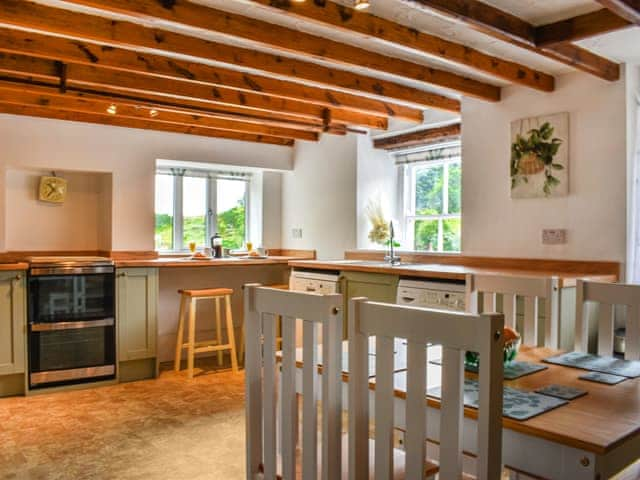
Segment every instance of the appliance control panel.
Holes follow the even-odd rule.
[[[397,298],[397,303],[401,305],[409,305],[428,308],[457,311],[465,311],[466,307],[466,297],[464,285],[454,284],[450,284],[443,282],[431,282],[423,281],[401,280],[398,287]]]

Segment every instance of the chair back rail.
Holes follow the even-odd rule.
[[[480,354],[478,427],[477,432],[478,478],[482,480],[498,480],[501,474],[502,396],[502,359],[504,315],[500,314],[466,314],[371,302],[364,298],[354,298],[349,304],[349,480],[366,480],[370,479],[369,462],[369,422],[371,418],[369,404],[369,338],[375,336],[376,383],[374,395],[375,452],[374,475],[375,480],[390,480],[394,471],[392,434],[394,413],[394,390],[393,377],[394,338],[407,339],[407,379],[406,418],[412,420],[406,424],[405,478],[423,479],[424,473],[427,409],[425,394],[427,382],[427,344],[439,344],[443,346],[442,394],[440,423],[440,478],[452,479],[461,477],[464,400],[464,351],[474,351]]]
[[[614,345],[615,306],[626,306],[625,327],[626,331],[625,340],[625,360],[640,360],[640,285],[605,283],[578,279],[576,287],[576,334],[574,347],[576,351],[588,352],[589,327],[585,303],[599,303],[597,353],[602,356],[613,356]]]
[[[318,474],[318,417],[316,400],[320,398],[322,403],[321,450],[321,479],[326,480],[340,478],[342,467],[341,431],[342,295],[325,295],[287,291],[251,284],[245,286],[244,298],[246,357],[245,362],[246,404],[247,480],[253,480],[257,478],[295,480],[297,471],[296,458],[302,463],[301,470],[305,480],[315,480]],[[302,397],[302,456],[296,456],[298,416],[296,389],[296,319],[302,319],[303,338]],[[278,317],[282,318],[282,364],[280,392],[280,402],[278,402],[278,375],[276,361],[276,326]],[[318,390],[318,350],[322,347],[322,389]],[[318,345],[318,328],[322,328],[322,334],[326,341]],[[282,453],[278,457],[278,444]]]
[[[518,297],[522,297],[524,302],[524,319],[522,333],[522,342],[527,345],[534,346],[539,346],[538,337],[540,300],[545,300],[544,347],[556,349],[560,346],[560,298],[559,279],[555,277],[533,277],[483,274],[481,275],[468,275],[467,280],[468,311],[472,313],[478,313],[478,294],[483,293],[483,312],[488,313],[497,311],[497,295],[501,295],[503,300],[503,311],[506,325],[515,328],[517,316],[516,306]]]

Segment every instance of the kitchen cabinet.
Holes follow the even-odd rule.
[[[372,301],[391,303],[396,303],[396,299],[399,277],[395,275],[371,273],[357,272],[347,271],[349,272],[342,272],[341,279],[341,290],[344,300],[343,320],[344,318],[344,337],[347,338],[348,324],[348,304],[350,299],[356,297],[366,297]]]
[[[118,354],[120,365],[119,380],[126,381],[154,377],[157,373],[156,359],[157,355],[157,312],[158,290],[158,268],[123,268],[117,270],[116,283]]]
[[[20,394],[24,392],[24,377],[26,362],[25,356],[26,340],[26,297],[25,274],[21,271],[6,271],[0,273],[0,396]]]

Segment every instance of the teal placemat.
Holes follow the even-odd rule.
[[[570,352],[548,358],[543,361],[545,362],[574,368],[632,378],[640,377],[640,361],[632,361],[620,359],[615,357],[599,356],[586,353],[574,352]]]
[[[509,387],[505,387],[503,395],[503,416],[521,421],[527,420],[541,414],[569,403],[565,400],[531,392],[527,392]],[[478,408],[479,386],[476,380],[465,379],[464,386],[464,403],[467,407]],[[427,390],[427,395],[437,398],[441,398],[441,387],[434,387]]]

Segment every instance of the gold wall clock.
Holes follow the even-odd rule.
[[[62,203],[65,201],[67,192],[67,181],[64,179],[59,177],[45,176],[40,177],[39,190],[39,200],[52,203]]]

